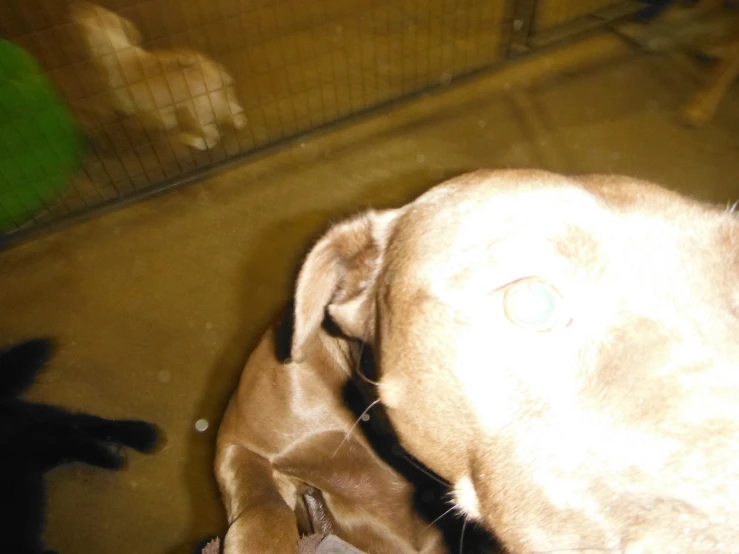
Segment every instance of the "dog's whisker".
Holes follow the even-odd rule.
[[[417,469],[433,480],[439,484],[443,486],[448,487],[450,484],[441,478],[435,475],[424,467],[410,456],[404,453],[401,455],[412,465]]]
[[[368,378],[361,370],[361,361],[365,346],[365,342],[362,342],[356,362],[355,371],[360,377],[363,380],[367,383],[376,386],[380,384]]]
[[[419,536],[434,525],[444,517],[455,510],[458,509],[458,505],[454,505],[451,507],[431,522],[420,531],[416,535],[417,538]]]
[[[533,550],[534,554],[555,554],[558,552],[582,552],[587,550],[592,551],[594,550],[600,552],[619,552],[624,553],[624,548],[594,548],[591,546],[579,546],[575,548],[558,548],[554,550]]]
[[[350,345],[348,348],[339,348],[338,350],[343,358],[344,364],[341,364],[341,371],[351,378],[352,377],[352,373],[351,369],[353,365],[355,356],[353,356],[353,349]]]
[[[346,442],[350,437],[356,427],[370,409],[380,402],[380,399],[376,399],[365,409],[355,421],[335,451],[330,458],[334,458],[341,448]]]
[[[463,554],[464,535],[468,522],[469,521],[467,517],[465,517],[460,536],[459,549],[459,554]]]
[[[379,386],[379,383],[372,380],[367,377],[366,377],[358,368],[357,373],[360,377],[363,380],[369,384],[371,384],[375,386]]]

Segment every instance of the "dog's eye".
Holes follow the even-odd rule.
[[[507,318],[516,325],[522,328],[535,331],[549,331],[562,322],[564,314],[563,299],[559,292],[550,284],[537,278],[527,278],[513,283],[506,288],[504,295],[504,308]]]

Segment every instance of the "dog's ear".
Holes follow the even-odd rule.
[[[308,255],[299,273],[294,300],[294,327],[291,356],[294,361],[303,360],[315,334],[321,326],[327,313],[342,332],[348,336],[365,341],[371,341],[374,333],[374,304],[373,293],[377,276],[381,267],[389,237],[400,210],[370,211],[333,227],[321,238]]]

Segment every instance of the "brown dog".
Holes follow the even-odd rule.
[[[98,74],[106,90],[105,101],[98,105],[89,107],[103,112],[112,111],[128,116],[137,116],[144,127],[151,131],[169,133],[180,142],[198,150],[208,150],[220,142],[221,135],[216,124],[229,126],[237,130],[243,129],[247,122],[237,97],[233,78],[224,66],[202,54],[191,49],[147,50],[142,45],[143,38],[132,21],[90,2],[77,1],[70,4],[70,15],[93,61]]]
[[[371,346],[377,359],[377,393],[405,448],[454,485],[457,503],[465,513],[494,530],[511,552],[616,552],[637,553],[739,552],[739,264],[739,223],[733,213],[701,204],[649,183],[621,177],[595,176],[568,178],[540,171],[482,171],[454,179],[398,210],[368,214],[334,228],[309,255],[299,278],[294,356],[298,361],[317,354],[307,350],[325,312],[344,333]]]
[[[498,546],[455,513],[445,494],[451,489],[403,453],[382,424],[380,408],[365,401],[362,388],[375,392],[371,374],[371,350],[324,324],[324,303],[339,276],[339,267],[323,267],[336,254],[342,254],[352,268],[371,267],[373,260],[365,251],[373,242],[369,226],[385,218],[391,223],[394,211],[360,218],[348,224],[352,231],[347,235],[345,225],[335,228],[315,247],[302,270],[296,288],[294,318],[267,333],[248,361],[238,387],[231,399],[218,432],[215,471],[230,525],[224,543],[224,554],[294,554],[300,533],[336,536],[366,552],[376,554],[445,553],[465,545],[465,552],[498,552]],[[327,542],[320,547],[327,552],[343,551]],[[359,280],[350,286],[364,286]],[[420,491],[421,506],[416,502]]]
[[[364,551],[381,553],[446,552],[439,532],[414,512],[412,500],[413,491],[408,482],[377,455],[359,430],[353,428],[357,417],[343,402],[343,389],[354,369],[353,360],[357,354],[346,341],[333,337],[318,327],[322,321],[310,314],[311,333],[295,350],[300,356],[282,363],[275,355],[275,334],[270,331],[251,356],[219,429],[215,471],[226,509],[230,526],[224,542],[224,554],[295,554],[299,531],[307,533],[335,534]]]
[[[732,212],[708,207],[648,183],[620,177],[595,176],[568,178],[540,171],[481,171],[449,181],[401,209],[368,213],[333,228],[308,255],[297,282],[291,364],[275,362],[270,334],[252,357],[220,431],[216,469],[230,517],[227,552],[289,552],[297,539],[296,516],[372,552],[436,551],[438,539],[434,532],[417,535],[422,526],[409,508],[407,486],[377,459],[359,433],[351,433],[352,420],[338,392],[358,358],[353,337],[376,355],[376,392],[407,450],[453,484],[459,509],[497,533],[511,552],[739,552],[739,374],[737,257],[739,225]],[[310,514],[310,501],[300,501],[307,484],[324,491],[323,509]],[[329,334],[322,325],[325,313],[342,334]],[[326,513],[341,520],[322,527]]]

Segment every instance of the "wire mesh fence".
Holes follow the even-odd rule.
[[[616,0],[195,0],[99,0],[95,3],[64,0],[5,0],[0,3],[0,34],[35,57],[88,142],[77,171],[60,194],[30,207],[4,231],[8,234],[54,222],[145,191],[157,190],[227,160],[253,152],[286,139],[491,66],[511,55],[510,43],[518,32],[519,42],[603,8],[622,3]],[[0,192],[0,210],[9,202],[9,192]]]

